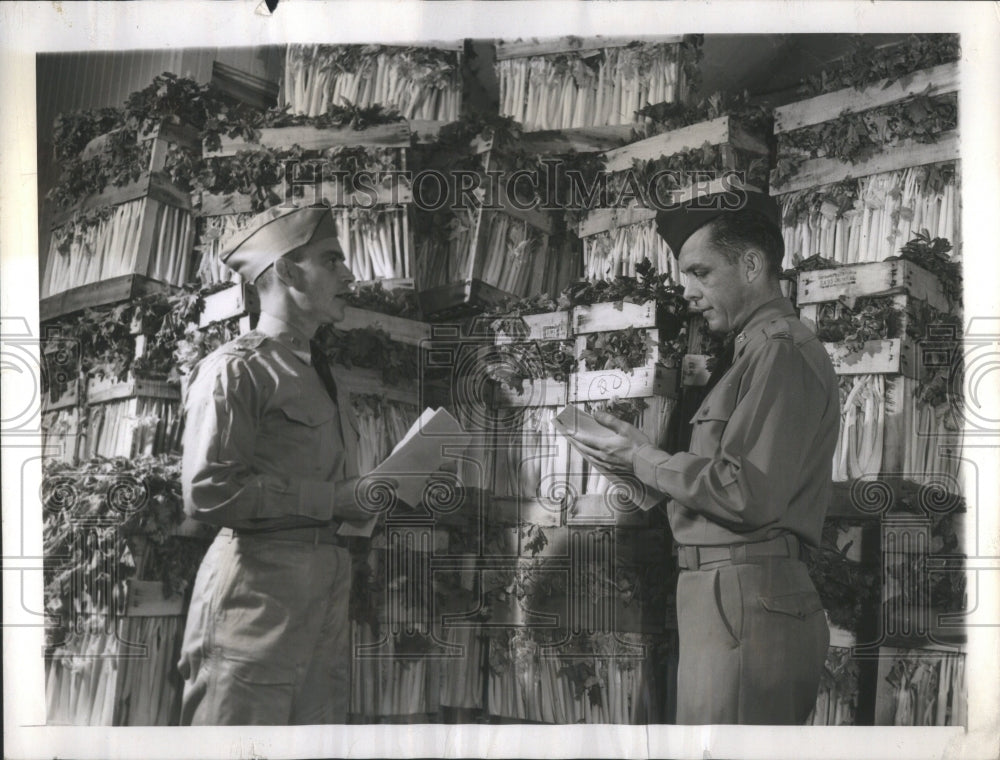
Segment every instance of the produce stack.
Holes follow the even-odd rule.
[[[185,590],[191,583],[205,548],[205,536],[181,525],[184,518],[179,479],[180,457],[158,456],[107,459],[96,458],[73,465],[52,461],[45,463],[44,507],[46,606],[54,621],[47,632],[47,719],[49,723],[77,725],[173,725],[179,718],[180,686],[176,671]]]
[[[784,210],[785,268],[797,268],[797,302],[803,321],[817,332],[831,357],[841,382],[842,425],[832,472],[837,486],[827,528],[836,534],[866,524],[864,545],[870,548],[881,517],[880,549],[864,549],[865,561],[852,568],[831,560],[824,546],[812,570],[831,619],[838,615],[834,575],[840,574],[868,592],[882,574],[882,610],[860,609],[842,619],[871,619],[881,626],[859,625],[846,638],[853,664],[842,651],[831,649],[828,671],[856,671],[862,696],[853,719],[858,724],[955,720],[963,694],[944,691],[916,718],[903,706],[891,714],[884,691],[896,687],[904,702],[911,694],[912,667],[895,666],[890,680],[871,656],[881,650],[873,642],[912,648],[916,658],[945,638],[960,658],[961,644],[924,621],[963,607],[961,584],[939,580],[936,610],[926,588],[927,569],[908,575],[899,569],[943,550],[944,543],[930,541],[931,516],[957,517],[963,510],[959,484],[960,398],[954,382],[961,317],[961,297],[957,115],[958,45],[954,35],[915,36],[896,48],[857,52],[812,83],[816,96],[775,109],[778,164],[771,176],[771,192]],[[830,709],[830,696],[822,694],[813,720],[846,722],[844,710]],[[959,535],[945,553],[961,555]]]
[[[560,723],[584,721],[630,723],[665,719],[661,677],[672,653],[666,615],[673,594],[669,580],[677,568],[664,548],[670,543],[659,511],[641,512],[635,505],[641,485],[611,483],[591,468],[552,426],[553,417],[569,402],[588,410],[603,408],[641,427],[656,440],[660,438],[676,392],[679,371],[663,366],[661,351],[677,337],[683,318],[671,319],[668,303],[633,293],[635,301],[600,302],[601,296],[626,298],[626,281],[570,288],[559,300],[572,308],[553,311],[555,302],[532,298],[508,306],[508,312],[492,315],[497,344],[481,358],[495,383],[494,504],[488,523],[498,561],[482,578],[490,615],[489,713],[497,719]]]
[[[421,131],[437,127],[425,122],[448,122],[458,120],[462,103],[462,80],[463,42],[422,46],[352,45],[288,45],[284,75],[279,96],[281,104],[287,106],[292,113],[313,116],[323,115],[332,107],[352,106],[363,109],[374,105],[395,109]]]
[[[421,210],[418,231],[418,282],[425,313],[438,318],[497,304],[507,298],[556,293],[575,276],[576,260],[559,228],[549,198],[541,155],[522,139],[521,127],[508,121],[493,121],[479,133],[471,131],[483,125],[463,122],[453,130],[442,130],[436,145],[423,153],[424,168],[445,172],[447,179],[446,191],[453,205],[435,210]],[[435,157],[450,153],[443,163]]]
[[[706,102],[677,116],[648,118],[637,135],[652,132],[650,136],[602,154],[607,174],[603,182],[604,208],[593,207],[577,227],[577,234],[583,240],[584,274],[587,279],[598,280],[635,275],[636,267],[646,259],[661,273],[669,272],[674,283],[680,279],[675,257],[655,229],[656,209],[688,198],[691,194],[729,190],[742,183],[763,189],[766,185],[768,149],[760,119],[748,113],[741,115],[717,114],[720,110],[715,100]]]
[[[496,72],[499,83],[500,115],[519,121],[528,131],[579,129],[632,124],[639,109],[650,103],[669,103],[685,101],[692,74],[690,67],[695,58],[696,45],[677,36],[642,40],[607,38],[582,39],[567,37],[550,40],[498,40],[496,44]]]
[[[359,281],[413,278],[409,208],[411,193],[397,175],[405,169],[411,134],[405,123],[376,109],[368,118],[374,123],[362,127],[354,112],[339,111],[312,119],[293,119],[284,114],[258,115],[260,123],[280,125],[250,129],[250,135],[221,138],[203,146],[203,180],[197,210],[201,220],[199,246],[202,258],[197,270],[205,285],[238,280],[218,259],[228,236],[245,227],[254,214],[277,204],[330,204],[347,264]]]
[[[189,195],[172,181],[166,162],[195,149],[196,137],[192,129],[168,119],[137,124],[120,116],[94,117],[80,114],[64,117],[57,127],[69,131],[73,119],[78,139],[59,141],[65,171],[52,195],[56,207],[40,289],[44,311],[92,305],[95,297],[137,283],[150,287],[148,281],[179,287],[191,276],[194,231]],[[97,135],[81,146],[82,138],[103,126],[113,126],[110,132]]]

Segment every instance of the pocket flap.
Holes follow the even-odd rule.
[[[311,427],[315,427],[328,422],[335,416],[336,410],[332,403],[322,403],[310,406],[302,403],[293,403],[281,407],[280,411],[291,421]]]
[[[710,399],[702,405],[691,420],[692,425],[700,422],[719,421],[724,422],[729,420],[732,414],[733,410],[732,406],[723,400],[714,399]]]
[[[803,619],[814,613],[823,609],[822,603],[818,595],[812,591],[802,591],[786,594],[767,597],[759,597],[759,601],[764,608],[770,611],[785,614]]]

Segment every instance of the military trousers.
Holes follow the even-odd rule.
[[[194,584],[179,665],[184,684],[181,721],[183,725],[324,724],[345,722],[350,690],[350,636],[348,608],[351,580],[351,558],[347,549],[333,545],[237,536],[224,529],[212,544],[203,561]]]
[[[814,705],[829,643],[829,630],[822,605],[804,564],[797,559],[768,557],[745,564],[718,563],[680,572],[677,594],[679,636],[678,699],[677,724],[804,724]]]

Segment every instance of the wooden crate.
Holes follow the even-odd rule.
[[[771,192],[775,196],[839,182],[843,180],[890,172],[908,168],[957,160],[960,156],[960,143],[957,130],[951,130],[940,134],[936,142],[924,143],[914,140],[903,140],[871,158],[856,163],[834,158],[818,158],[805,160],[792,176],[778,181],[772,175]]]
[[[344,310],[344,319],[334,325],[337,330],[352,330],[373,327],[388,333],[391,339],[398,342],[419,347],[424,345],[431,338],[431,328],[429,324],[421,321],[384,314],[347,305]]]
[[[496,345],[500,345],[519,342],[565,340],[573,335],[571,327],[571,311],[556,311],[556,312],[519,316],[524,329],[524,334],[510,335],[497,331],[495,338]]]
[[[199,327],[204,328],[214,323],[238,317],[242,317],[260,313],[260,303],[256,288],[252,284],[245,283],[236,283],[232,286],[204,297],[204,306],[199,319]]]
[[[572,309],[572,332],[576,336],[600,332],[621,330],[632,328],[657,328],[658,309],[655,301],[651,300],[641,304],[625,302],[611,302],[577,306]]]
[[[434,321],[441,321],[476,314],[491,306],[499,306],[513,297],[480,279],[469,279],[464,281],[442,285],[420,291],[418,295],[422,313]]]
[[[570,375],[569,386],[569,401],[573,402],[634,398],[653,396],[676,396],[679,371],[659,365],[658,328],[648,328],[649,333],[653,342],[646,363],[627,372],[620,370],[586,370],[583,360],[579,362],[578,371]],[[587,334],[579,334],[576,339],[576,354],[579,358],[586,349]]]
[[[495,406],[502,408],[518,407],[561,406],[566,404],[569,397],[569,383],[548,378],[539,379],[525,379],[519,392],[500,383],[495,384],[493,402]]]
[[[928,302],[931,307],[946,314],[952,310],[940,281],[933,274],[911,262],[899,259],[870,263],[865,263],[799,273],[797,285],[797,302],[799,306],[835,300],[896,293],[905,293],[916,299]]]
[[[119,381],[113,378],[92,378],[88,381],[87,392],[87,404],[97,404],[115,400],[138,397],[149,398],[156,398],[177,402],[180,398],[180,392],[177,386],[162,380],[155,380],[130,376],[125,381]]]
[[[294,126],[259,129],[256,141],[248,141],[244,138],[221,136],[219,148],[213,149],[203,148],[203,156],[207,158],[232,156],[241,151],[253,150],[259,147],[277,149],[297,145],[306,151],[319,151],[336,147],[358,147],[407,148],[411,146],[410,130],[407,122],[374,125],[360,130],[349,127],[335,127],[319,128],[311,126]]]
[[[180,616],[186,613],[185,597],[181,594],[164,595],[164,584],[160,581],[132,579],[126,580],[126,593],[125,614],[129,617],[155,617]]]
[[[858,113],[899,102],[915,96],[933,96],[956,92],[959,87],[960,78],[958,61],[919,71],[900,79],[879,81],[860,89],[846,88],[775,108],[774,134],[780,135],[833,120],[846,113]],[[782,194],[834,183],[843,180],[958,159],[959,148],[957,131],[943,132],[935,143],[921,143],[914,140],[904,140],[888,146],[870,159],[854,164],[834,158],[818,158],[805,160],[795,174],[781,182],[772,184],[772,194]]]
[[[43,393],[41,401],[41,410],[43,414],[45,413],[78,406],[80,402],[80,382],[79,378],[73,378],[67,385],[63,393],[60,394],[58,398],[53,399],[49,393]]]

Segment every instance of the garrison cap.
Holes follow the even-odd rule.
[[[307,244],[330,238],[337,239],[337,230],[330,208],[305,207],[288,209],[273,207],[253,217],[248,227],[233,234],[223,242],[221,257],[223,262],[252,284],[260,275],[279,258]]]
[[[779,234],[781,229],[781,212],[775,200],[768,195],[749,185],[743,186],[738,183],[730,183],[723,189],[695,195],[669,208],[660,210],[656,217],[657,232],[667,243],[676,258],[686,240],[701,227],[722,216],[743,211],[755,212],[773,225]]]

